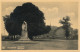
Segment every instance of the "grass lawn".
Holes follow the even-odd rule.
[[[49,40],[44,40],[32,41],[28,40],[22,41],[2,41],[2,49],[5,50],[78,50],[78,40],[62,40],[56,39],[53,39]]]

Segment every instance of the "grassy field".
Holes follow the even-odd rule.
[[[78,48],[78,40],[62,40],[56,39],[52,39],[50,40],[44,40],[32,41],[28,40],[22,41],[2,41],[2,49],[5,50],[77,50]]]

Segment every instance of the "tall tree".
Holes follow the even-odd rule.
[[[65,31],[66,38],[68,39],[68,38],[70,34],[70,27],[71,25],[69,21],[70,21],[70,17],[69,16],[63,17],[62,21],[61,19],[60,21],[61,25],[62,24],[64,25],[62,26]]]
[[[27,22],[27,26],[28,28],[27,29],[28,33],[28,37],[32,40],[33,40],[33,36],[42,35],[40,34],[48,33],[50,31],[50,27],[45,25],[45,21],[44,23],[45,18],[43,12],[41,11],[40,10],[38,7],[33,4],[29,2],[27,3],[25,3],[21,6],[17,6],[10,15],[10,21],[9,19],[10,23],[9,22],[6,26],[7,31],[10,33],[16,35],[14,34],[18,34],[21,35],[22,27],[21,29],[23,21]],[[10,25],[11,25],[11,26],[10,27]]]

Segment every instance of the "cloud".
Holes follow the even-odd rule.
[[[60,18],[58,16],[59,11],[58,7],[53,7],[51,8],[40,8],[42,12],[43,10],[44,15],[46,20],[45,19],[46,25],[50,25],[50,23],[53,27],[53,25],[58,26],[62,25],[60,24],[59,23]]]
[[[46,20],[45,20],[47,25],[55,26],[59,26],[63,25],[59,23],[59,20],[62,18],[56,17],[58,18],[54,18]]]
[[[56,7],[52,7],[54,8],[40,8],[42,12],[43,11],[45,13],[50,13],[48,12],[53,13],[58,13],[58,8]]]

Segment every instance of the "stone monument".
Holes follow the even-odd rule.
[[[22,34],[20,39],[21,41],[28,40],[29,40],[28,36],[27,27],[27,23],[24,21],[22,25]]]

